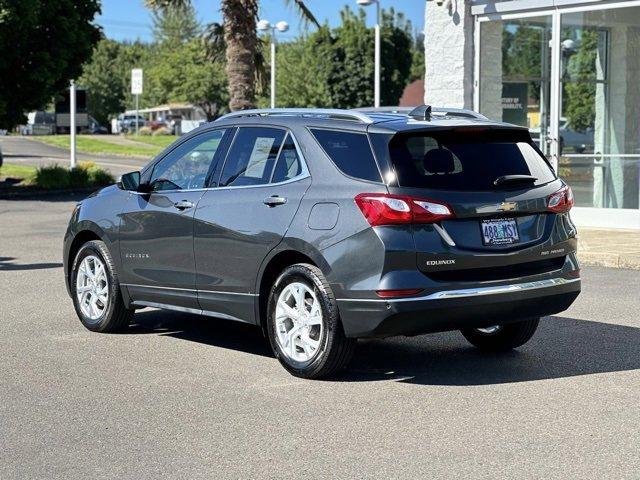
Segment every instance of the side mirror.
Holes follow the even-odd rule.
[[[139,170],[134,172],[130,172],[122,175],[119,183],[122,189],[130,191],[138,191],[140,186],[140,174]]]

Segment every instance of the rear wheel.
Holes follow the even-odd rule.
[[[471,328],[461,330],[462,335],[472,344],[482,350],[489,351],[507,351],[519,347],[529,341],[534,334],[539,324],[539,317],[518,322],[481,328]]]
[[[111,256],[105,244],[101,241],[90,241],[83,245],[78,252],[73,263],[71,281],[72,296],[76,313],[85,327],[90,330],[107,333],[120,330],[127,327],[133,315],[133,310],[126,309],[121,294],[119,284]]]
[[[271,346],[275,355],[284,367],[295,376],[312,379],[317,379],[329,376],[344,368],[352,357],[356,341],[345,337],[333,292],[319,269],[311,264],[296,264],[285,269],[272,287],[268,305],[267,330]]]

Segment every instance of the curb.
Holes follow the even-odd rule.
[[[620,254],[604,252],[590,252],[578,251],[578,259],[582,265],[593,266],[599,266],[611,268],[615,268],[640,270],[640,254]]]
[[[88,195],[104,187],[95,186],[93,187],[88,187],[68,189],[40,190],[36,189],[30,190],[19,190],[15,189],[9,190],[0,190],[0,200],[24,199],[26,200],[32,198],[41,198],[50,196],[75,195]],[[21,189],[25,187],[17,187]]]

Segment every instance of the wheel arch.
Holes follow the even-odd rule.
[[[311,264],[319,268],[326,275],[329,266],[320,253],[305,243],[305,248],[294,248],[290,245],[273,252],[263,263],[258,278],[255,291],[258,293],[258,300],[256,303],[256,320],[266,334],[266,315],[269,293],[274,282],[280,273],[289,266],[299,263],[306,263]]]
[[[75,257],[82,246],[83,245],[90,241],[95,240],[105,241],[106,235],[104,231],[97,225],[89,221],[84,221],[79,223],[74,230],[76,230],[69,242],[67,251],[65,257],[66,272],[65,273],[67,290],[70,292],[70,281],[72,268]]]

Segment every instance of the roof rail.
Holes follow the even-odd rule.
[[[431,110],[432,116],[444,116],[455,117],[472,118],[484,120],[488,120],[486,116],[469,109],[452,108],[442,107],[432,107]],[[380,113],[410,115],[416,108],[425,107],[425,105],[417,107],[403,107],[399,106],[395,107],[381,107],[359,108],[354,110],[367,114],[371,114]]]
[[[293,109],[285,108],[277,108],[275,109],[259,109],[241,110],[227,114],[217,119],[216,122],[225,119],[258,116],[295,116],[320,117],[344,120],[357,121],[368,124],[373,123],[372,119],[364,113],[355,111],[336,109],[297,108]]]

